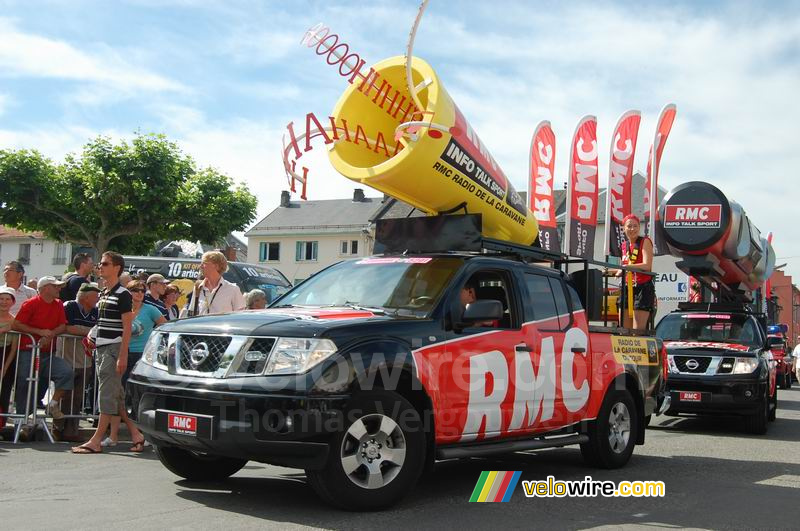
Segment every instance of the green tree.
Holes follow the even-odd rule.
[[[99,137],[87,143],[80,156],[68,155],[63,164],[56,164],[32,150],[0,151],[0,223],[26,230],[42,231],[52,238],[92,247],[98,254],[110,248],[125,253],[138,252],[151,247],[157,240],[181,238],[214,242],[232,231],[244,230],[254,219],[257,201],[244,185],[234,186],[232,179],[212,169],[196,169],[193,160],[162,135],[138,135],[130,142],[112,143],[109,138]]]

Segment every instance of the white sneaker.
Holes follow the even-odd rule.
[[[51,400],[46,407],[45,411],[47,415],[51,416],[55,420],[63,419],[64,415],[59,406],[58,401],[54,400]]]
[[[106,437],[102,442],[101,440],[101,447],[113,447],[117,445],[117,442],[112,440],[110,437]]]

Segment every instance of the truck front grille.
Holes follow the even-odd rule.
[[[221,360],[232,340],[231,336],[214,336],[182,334],[178,342],[179,348],[178,355],[181,369],[189,371],[208,372],[214,372],[219,368]]]
[[[680,356],[674,356],[674,361],[676,366],[681,373],[690,373],[694,374],[701,373],[705,373],[707,370],[711,361],[711,357]]]

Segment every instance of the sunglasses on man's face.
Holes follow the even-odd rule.
[[[138,288],[135,288],[128,290],[132,293],[144,293],[145,291],[144,289]]]
[[[98,265],[98,267],[103,267],[110,266],[113,264],[110,262],[100,262]]]

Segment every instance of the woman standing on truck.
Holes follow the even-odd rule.
[[[623,327],[642,330],[646,328],[650,313],[655,310],[655,288],[652,275],[643,273],[618,270],[612,270],[612,274],[623,279],[620,296],[618,300],[620,320]],[[654,253],[652,241],[647,237],[640,236],[640,220],[635,214],[629,214],[623,220],[623,227],[628,241],[622,243],[622,265],[638,271],[648,272],[652,270],[653,257]],[[632,319],[629,311],[630,306],[634,309]],[[632,291],[633,298],[631,302],[628,294]],[[632,283],[632,290],[628,289],[628,283]]]

